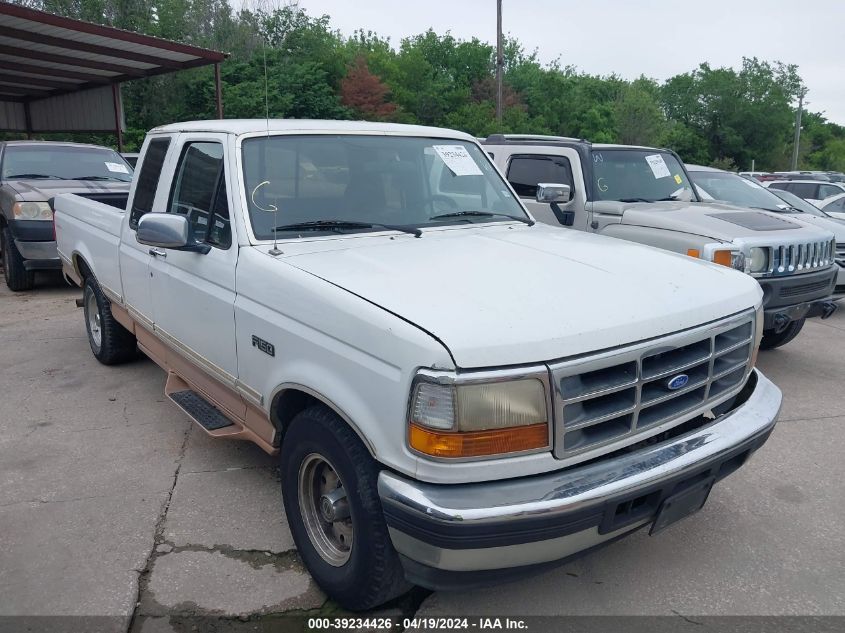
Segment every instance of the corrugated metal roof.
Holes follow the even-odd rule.
[[[227,56],[223,53],[114,28],[62,17],[0,1],[0,103],[31,102],[68,93],[153,75],[220,62]]]

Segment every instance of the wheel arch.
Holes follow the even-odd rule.
[[[90,276],[94,277],[96,282],[96,278],[91,267],[86,260],[84,256],[77,251],[75,251],[72,256],[72,262],[74,270],[83,283]]]
[[[280,445],[291,422],[297,414],[311,406],[322,405],[334,412],[357,435],[373,458],[377,458],[375,448],[371,442],[346,412],[327,397],[318,391],[298,383],[283,383],[274,389],[270,399],[270,419],[277,432],[276,445]]]

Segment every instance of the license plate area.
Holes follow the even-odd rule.
[[[653,535],[658,533],[674,523],[695,513],[703,507],[707,500],[716,477],[709,477],[683,490],[672,495],[663,500],[658,510],[654,521],[648,534]]]

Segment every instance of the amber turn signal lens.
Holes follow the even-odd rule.
[[[410,424],[410,447],[422,453],[437,457],[473,457],[509,453],[547,447],[549,443],[548,425],[544,423],[510,428],[458,433],[439,432],[423,428],[414,424]]]
[[[689,256],[695,258],[699,258],[700,256],[700,251],[697,249],[688,249],[687,254]]]
[[[732,252],[728,250],[719,250],[714,252],[713,257],[713,262],[722,265],[729,267],[732,267]]]

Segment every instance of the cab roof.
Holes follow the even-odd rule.
[[[458,131],[442,128],[425,126],[359,121],[292,119],[224,119],[182,122],[155,127],[150,133],[197,132],[207,132],[226,133],[238,135],[261,132],[280,133],[312,132],[327,133],[342,133],[353,134],[357,133],[418,136],[431,137],[444,137],[475,141],[471,135]]]

